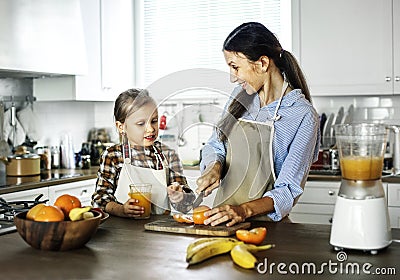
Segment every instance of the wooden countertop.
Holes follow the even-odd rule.
[[[267,251],[257,253],[258,260],[262,262],[267,261],[269,269],[271,264],[275,262],[272,275],[269,270],[263,275],[256,270],[246,270],[234,265],[230,258],[229,254],[215,257],[195,266],[187,267],[185,260],[186,245],[200,236],[155,232],[144,230],[144,223],[167,217],[153,217],[149,220],[134,220],[115,217],[110,217],[105,223],[101,224],[97,232],[83,248],[65,252],[41,251],[30,247],[16,232],[0,236],[1,249],[0,253],[1,279],[188,279],[287,279],[291,276],[300,274],[298,279],[377,279],[361,271],[363,264],[370,263],[369,270],[372,274],[378,269],[394,268],[400,274],[400,244],[394,243],[374,256],[360,251],[347,251],[347,260],[340,262],[337,258],[337,252],[333,250],[329,242],[330,226],[322,225],[279,223],[266,223],[253,222],[251,227],[266,226],[268,230],[267,237],[264,243],[274,243],[276,247]],[[307,272],[295,274],[288,270],[289,265],[301,267],[304,263],[313,264],[319,269],[323,267],[323,275],[311,275]],[[346,264],[360,266],[360,275],[349,275],[344,272]],[[392,233],[394,239],[400,239],[400,230],[393,228]],[[328,263],[331,263],[331,269],[340,269],[340,264],[344,267],[342,272],[338,270],[334,273],[329,271]],[[278,270],[277,265],[281,264],[281,271],[286,271],[288,275],[282,275]],[[384,275],[379,279],[395,279],[395,276]]]

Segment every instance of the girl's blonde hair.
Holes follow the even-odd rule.
[[[115,121],[120,121],[118,122],[124,123],[126,119],[133,113],[141,107],[146,104],[151,103],[156,104],[153,98],[149,96],[149,92],[144,89],[128,89],[120,94],[117,98],[114,105],[114,115]]]

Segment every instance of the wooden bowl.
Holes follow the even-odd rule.
[[[97,230],[102,216],[100,212],[92,210],[94,217],[89,219],[77,221],[44,222],[40,222],[26,219],[26,215],[28,211],[22,212],[15,215],[14,220],[17,230],[20,235],[28,244],[37,249],[43,250],[60,251],[64,251],[82,247],[87,243]]]

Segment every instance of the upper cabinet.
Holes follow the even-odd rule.
[[[393,53],[394,59],[393,64],[394,70],[393,74],[394,78],[394,94],[400,94],[400,0],[393,0],[393,29],[394,27],[393,34],[393,49],[394,55]]]
[[[37,77],[43,75],[68,75],[85,74],[87,69],[84,45],[84,36],[82,28],[81,12],[79,0],[58,1],[50,0],[37,0],[33,1],[21,0],[0,0],[0,73],[1,77]]]
[[[299,59],[309,84],[312,94],[316,96],[343,95],[383,95],[400,94],[400,0],[293,0],[293,52]]]
[[[97,101],[114,101],[118,94],[134,85],[134,0],[81,0],[80,2],[86,47],[88,66],[88,74],[79,76],[57,77],[45,77],[34,80],[34,94],[38,101],[80,100]]]

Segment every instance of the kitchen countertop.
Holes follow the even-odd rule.
[[[43,187],[56,185],[91,179],[93,179],[97,177],[98,166],[93,166],[89,169],[54,169],[46,171],[42,171],[41,175],[35,176],[15,177],[7,176],[3,173],[0,174],[1,181],[0,182],[0,195],[7,193],[32,189]],[[341,181],[341,175],[332,175],[310,174],[308,177],[308,181]],[[400,176],[389,176],[381,178],[383,182],[392,183],[400,183]],[[184,169],[191,170],[198,170],[200,166],[184,166]]]
[[[33,189],[37,188],[50,186],[68,183],[96,178],[97,176],[98,166],[94,166],[89,169],[62,169],[42,170],[40,175],[36,176],[24,176],[18,177],[1,175],[2,180],[0,190],[0,195],[6,193]]]
[[[376,256],[360,251],[349,250],[341,253],[338,260],[338,254],[329,243],[330,226],[324,225],[286,223],[269,223],[253,222],[251,227],[266,226],[268,230],[267,237],[264,243],[274,243],[276,248],[256,253],[260,262],[267,262],[269,270],[263,275],[256,270],[246,270],[234,265],[228,254],[214,257],[199,264],[188,267],[185,261],[185,255],[187,244],[201,236],[144,231],[144,223],[168,217],[164,216],[152,216],[150,220],[134,220],[116,217],[111,217],[100,226],[97,232],[84,248],[63,252],[41,251],[30,247],[16,232],[0,236],[0,274],[2,279],[191,279],[287,279],[291,276],[300,274],[299,279],[377,279],[361,270],[363,266],[369,262],[368,270],[372,274],[378,269],[400,273],[400,244],[395,242],[385,249],[379,251]],[[312,275],[312,271],[301,273],[301,267],[305,264],[315,265],[317,269],[323,269],[322,275]],[[352,275],[352,269],[346,274],[346,267],[360,267],[360,273]],[[393,239],[400,239],[400,229],[392,229]],[[392,275],[382,275],[379,279],[397,279]],[[293,268],[300,267],[300,273],[292,273],[289,267]],[[271,274],[271,263],[275,263]],[[288,275],[281,275],[285,270]],[[348,257],[344,261],[340,257]]]

